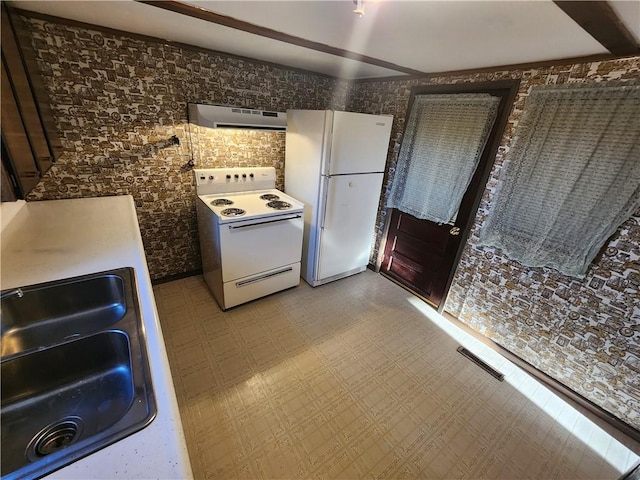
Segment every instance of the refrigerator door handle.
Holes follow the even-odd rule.
[[[328,199],[329,182],[332,176],[322,176],[323,187],[322,190],[322,200],[320,208],[320,212],[321,224],[320,229],[321,231],[325,230],[326,210]]]
[[[331,162],[333,138],[333,111],[327,111],[325,116],[322,152],[321,165],[321,175],[329,175]]]

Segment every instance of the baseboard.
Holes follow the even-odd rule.
[[[640,480],[640,462],[639,462],[622,476],[619,480]]]
[[[162,284],[181,279],[202,274],[202,269],[197,269],[191,271],[170,275],[157,279],[152,279],[151,283],[154,285]]]

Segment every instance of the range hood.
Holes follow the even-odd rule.
[[[189,103],[189,122],[201,126],[215,128],[231,128],[285,131],[287,126],[286,113],[236,107],[232,107]]]

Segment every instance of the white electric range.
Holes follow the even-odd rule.
[[[197,197],[196,206],[204,279],[219,305],[223,310],[272,293],[299,285],[300,279],[300,264],[302,248],[304,204],[274,188],[276,173],[274,167],[261,167],[241,168],[194,169]]]

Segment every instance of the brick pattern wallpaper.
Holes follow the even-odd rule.
[[[216,129],[190,124],[188,133],[194,154],[194,160],[197,165],[221,167],[261,167],[272,166],[276,168],[276,189],[284,189],[284,174],[285,142],[286,136],[285,132],[229,129]]]
[[[465,323],[634,427],[640,430],[640,211],[623,224],[605,246],[584,280],[567,277],[549,268],[527,268],[508,258],[497,249],[477,246],[479,233],[489,211],[504,161],[530,88],[534,85],[640,79],[640,56],[629,59],[517,71],[435,78],[427,81],[362,82],[348,107],[356,111],[393,114],[395,118],[383,196],[388,194],[399,149],[411,87],[421,84],[521,79],[520,89],[469,239],[462,256],[445,308]],[[383,233],[385,213],[381,209],[377,226],[376,246],[371,258],[375,262]]]
[[[278,174],[278,188],[283,188],[284,133],[235,130],[190,129],[187,120],[187,102],[241,106],[267,110],[345,108],[349,87],[347,83],[326,77],[218,54],[180,48],[107,33],[26,18],[65,152],[29,196],[27,200],[39,200],[129,194],[134,197],[151,278],[156,279],[201,268],[195,209],[195,194],[192,171],[186,165],[192,157],[197,168],[244,166],[275,166]],[[169,140],[172,135],[178,135],[181,144],[176,146]]]

